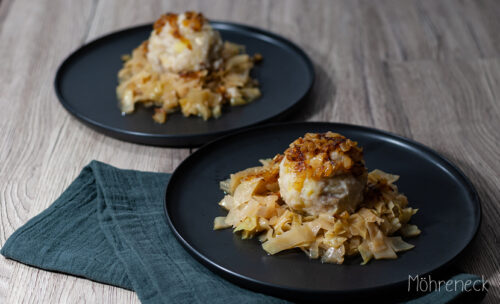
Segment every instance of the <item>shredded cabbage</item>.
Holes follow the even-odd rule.
[[[400,177],[377,170],[370,172],[363,202],[355,212],[350,214],[346,211],[338,215],[322,214],[316,216],[295,212],[282,201],[276,181],[279,173],[277,161],[263,159],[261,167],[250,168],[231,175],[231,179],[221,183],[221,189],[228,193],[218,204],[228,211],[227,217],[217,217],[214,221],[214,229],[233,228],[234,233],[240,233],[243,239],[251,238],[257,235],[265,251],[271,255],[282,251],[295,248],[301,249],[312,259],[321,258],[321,262],[343,264],[345,256],[360,255],[363,260],[362,264],[366,264],[372,259],[397,259],[397,252],[407,251],[414,247],[395,234],[400,234],[405,237],[417,236],[421,233],[417,226],[409,224],[410,219],[418,210],[408,206],[408,201],[405,195],[399,193],[397,187],[393,184]]]

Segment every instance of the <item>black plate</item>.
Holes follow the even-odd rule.
[[[474,187],[459,169],[432,150],[413,141],[378,130],[352,125],[328,123],[292,123],[260,127],[227,136],[203,147],[187,158],[175,171],[166,190],[166,210],[168,222],[181,242],[194,257],[213,270],[236,283],[257,291],[294,299],[343,299],[381,292],[388,292],[392,296],[395,288],[406,288],[409,275],[423,275],[434,271],[449,263],[471,242],[479,227],[481,215],[479,199]],[[366,164],[369,170],[377,168],[401,176],[397,184],[401,192],[407,195],[411,206],[420,210],[411,220],[423,231],[420,236],[408,240],[416,248],[401,254],[397,260],[375,260],[364,266],[360,266],[361,258],[348,258],[343,265],[323,264],[317,260],[311,260],[301,251],[288,251],[272,256],[267,255],[257,240],[242,240],[230,230],[212,231],[213,219],[227,213],[217,204],[224,195],[219,188],[219,181],[227,179],[230,174],[246,168],[259,165],[258,160],[271,157],[285,150],[292,141],[308,132],[323,132],[328,131],[337,132],[357,141],[364,149]]]
[[[244,45],[249,54],[262,53],[264,60],[252,70],[252,76],[259,80],[262,93],[262,97],[245,106],[237,107],[225,107],[222,117],[206,121],[197,117],[184,118],[180,113],[171,114],[164,125],[156,124],[151,118],[153,110],[140,107],[131,115],[121,116],[115,91],[117,84],[117,74],[122,66],[121,55],[128,54],[143,41],[147,39],[152,29],[152,25],[145,25],[120,31],[100,38],[82,47],[69,56],[60,66],[55,79],[55,89],[60,102],[69,112],[94,129],[110,136],[123,140],[138,143],[165,146],[183,147],[200,145],[227,133],[246,127],[269,121],[281,119],[295,109],[311,89],[314,79],[314,71],[310,60],[302,50],[288,40],[266,31],[251,27],[223,22],[212,22],[213,27],[221,32],[222,39]]]

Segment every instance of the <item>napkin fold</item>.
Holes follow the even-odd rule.
[[[171,174],[122,170],[97,161],[93,161],[85,167],[77,178],[52,205],[13,233],[1,249],[1,254],[8,258],[43,269],[65,273],[136,291],[142,303],[284,303],[284,300],[243,289],[219,277],[194,260],[180,245],[165,221],[164,206],[164,190]],[[439,290],[412,301],[412,303],[446,303],[463,297],[467,292],[456,290],[450,292]],[[476,276],[464,275],[451,278],[457,280],[472,280],[477,285],[483,282]]]

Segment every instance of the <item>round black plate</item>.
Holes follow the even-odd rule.
[[[168,222],[181,242],[194,257],[213,270],[234,282],[257,291],[295,299],[334,299],[386,291],[392,295],[395,288],[406,286],[409,275],[423,275],[434,271],[449,263],[471,242],[479,227],[481,215],[479,199],[475,189],[459,169],[432,150],[413,141],[378,130],[352,125],[329,123],[292,123],[260,127],[227,136],[203,147],[186,159],[174,172],[166,189],[166,210]],[[323,132],[328,131],[338,132],[356,141],[363,147],[366,164],[369,170],[377,168],[401,176],[397,184],[401,192],[407,195],[411,206],[420,210],[411,220],[423,231],[420,236],[408,240],[416,248],[401,254],[397,260],[373,260],[365,266],[360,266],[361,258],[348,258],[343,265],[323,264],[317,260],[311,260],[301,251],[288,251],[272,256],[266,254],[258,240],[242,240],[229,229],[217,231],[212,231],[213,219],[227,213],[217,204],[224,195],[219,188],[219,181],[227,179],[230,174],[246,168],[259,165],[258,160],[271,157],[284,151],[292,141],[308,132]]]
[[[161,125],[154,122],[151,118],[153,111],[139,106],[132,115],[121,116],[115,91],[117,84],[117,74],[122,66],[121,55],[128,54],[143,41],[148,38],[152,29],[152,25],[145,25],[124,30],[100,38],[82,47],[69,56],[60,66],[55,79],[55,91],[62,105],[72,114],[98,131],[122,140],[138,143],[154,145],[181,147],[201,145],[222,135],[242,128],[273,120],[277,120],[294,110],[305,97],[311,88],[314,80],[314,71],[311,61],[303,51],[291,42],[275,34],[252,27],[222,22],[212,22],[213,27],[221,32],[223,40],[245,45],[248,54],[261,53],[265,59],[252,70],[252,76],[259,80],[262,93],[262,97],[247,105],[239,107],[225,107],[222,117],[205,121],[197,117],[184,118],[180,113],[169,115],[167,122]]]

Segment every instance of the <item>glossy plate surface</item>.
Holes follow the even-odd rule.
[[[167,221],[187,250],[204,264],[233,282],[261,292],[298,299],[323,299],[327,296],[349,297],[384,292],[393,292],[396,287],[407,286],[408,275],[427,274],[448,264],[471,242],[479,227],[481,215],[479,199],[473,186],[455,166],[430,149],[410,140],[381,131],[358,126],[329,123],[292,123],[260,127],[225,137],[199,149],[184,161],[176,170],[171,179],[166,192],[166,205]],[[361,257],[347,258],[343,265],[323,264],[317,260],[311,260],[299,250],[286,251],[273,256],[267,255],[257,240],[242,240],[229,229],[216,231],[211,230],[215,216],[224,216],[227,212],[217,205],[224,195],[219,188],[219,182],[228,178],[229,174],[257,165],[259,159],[270,158],[286,149],[292,141],[308,132],[321,132],[335,131],[357,141],[363,147],[366,164],[369,170],[377,168],[401,176],[397,184],[401,192],[407,195],[411,206],[420,210],[411,220],[423,231],[419,237],[407,239],[415,248],[399,255],[397,260],[374,260],[364,266],[360,265]]]
[[[110,136],[127,141],[153,145],[183,147],[200,145],[226,133],[264,122],[278,120],[293,111],[305,97],[311,88],[314,80],[314,71],[311,62],[305,53],[290,41],[269,32],[246,26],[221,22],[212,22],[214,28],[220,31],[223,40],[245,45],[248,54],[261,53],[265,59],[252,70],[252,77],[258,79],[262,93],[260,98],[247,105],[239,107],[225,107],[221,118],[207,121],[197,117],[184,118],[180,113],[171,114],[165,124],[157,124],[152,119],[153,110],[139,106],[133,114],[121,116],[115,91],[117,84],[117,74],[122,66],[121,56],[129,53],[150,35],[152,25],[145,25],[120,31],[100,38],[82,47],[69,56],[60,66],[55,79],[55,91],[62,105],[72,114],[91,127]]]

